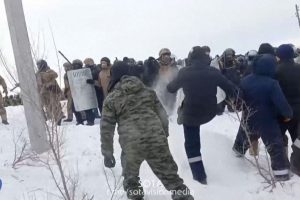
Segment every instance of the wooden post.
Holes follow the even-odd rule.
[[[37,88],[37,84],[35,74],[33,61],[30,49],[30,44],[26,24],[22,3],[22,0],[4,0],[12,45],[14,54],[15,62],[17,70],[20,83],[21,92],[27,124],[30,142],[32,150],[38,153],[42,153],[48,150],[49,148],[47,140],[45,118],[43,113]]]

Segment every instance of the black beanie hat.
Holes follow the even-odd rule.
[[[122,76],[126,75],[130,75],[130,67],[126,62],[122,61],[118,61],[112,66],[111,71],[111,79],[109,84],[108,91],[112,91],[111,90],[115,85],[115,84],[119,82],[122,77]]]
[[[196,47],[193,47],[191,51],[189,53],[188,58],[189,62],[192,62],[196,60],[202,61],[206,63],[206,64],[210,64],[211,60],[209,56],[206,52],[206,49],[199,46],[194,46]]]
[[[258,53],[259,54],[270,54],[275,56],[275,51],[272,45],[268,43],[262,43],[259,48]]]

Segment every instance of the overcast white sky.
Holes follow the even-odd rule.
[[[230,47],[243,54],[252,49],[257,49],[260,43],[268,42],[275,46],[284,43],[293,43],[298,46],[300,45],[300,32],[295,15],[295,3],[300,4],[300,0],[166,0],[23,0],[23,4],[29,32],[31,40],[37,43],[40,34],[39,47],[42,54],[44,40],[45,42],[47,60],[54,68],[57,63],[49,26],[50,21],[53,31],[57,47],[67,55],[70,59],[92,57],[97,63],[103,55],[111,58],[127,56],[143,60],[149,56],[157,56],[159,50],[164,47],[168,47],[178,57],[185,57],[193,45],[210,45],[213,54],[221,54],[224,49]],[[0,0],[0,47],[12,66],[13,64],[12,52],[3,0]]]

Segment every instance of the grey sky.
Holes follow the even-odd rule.
[[[97,62],[105,55],[112,59],[116,56],[120,58],[124,56],[134,57],[138,59],[144,59],[151,55],[156,57],[160,48],[167,47],[178,57],[185,57],[193,45],[210,45],[213,54],[221,54],[224,49],[230,47],[243,54],[250,49],[257,49],[260,43],[269,42],[274,45],[278,45],[282,43],[293,43],[300,46],[300,32],[295,15],[295,3],[300,4],[300,0],[253,0],[249,1],[243,0],[23,0],[28,29],[32,40],[37,44],[39,34],[40,54],[43,49],[43,39],[45,42],[47,59],[51,66],[57,65],[48,20],[51,24],[58,49],[64,52],[70,59],[92,57]],[[3,1],[0,1],[0,47],[3,51],[12,65],[11,48]]]

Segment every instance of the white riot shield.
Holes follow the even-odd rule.
[[[94,86],[85,82],[88,79],[93,79],[92,76],[91,71],[88,67],[83,69],[73,70],[67,72],[67,74],[70,86],[72,96],[76,112],[77,111],[82,111],[96,108],[98,107],[97,100],[97,99]]]

